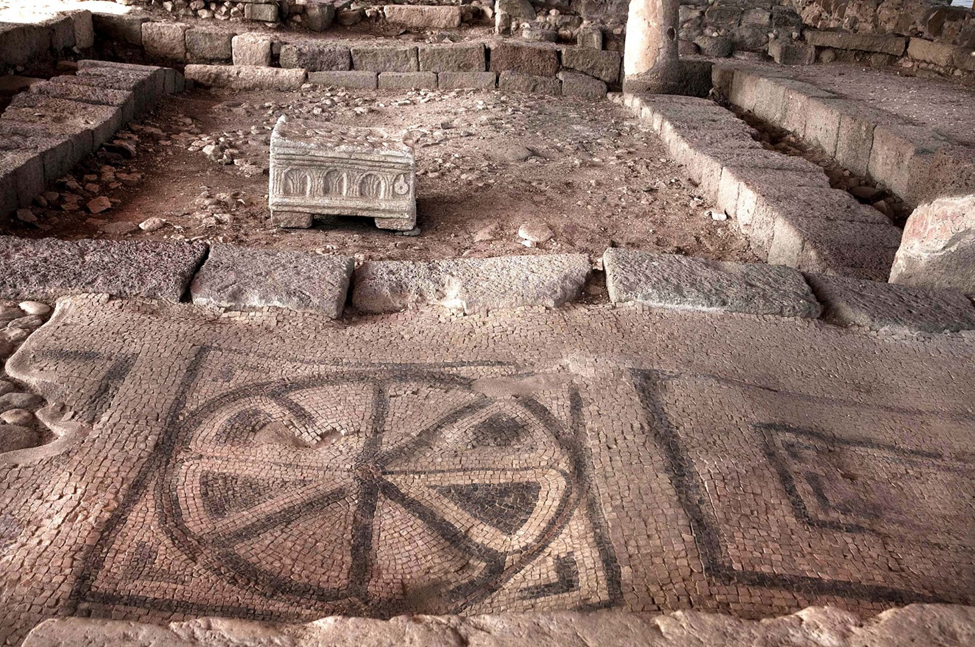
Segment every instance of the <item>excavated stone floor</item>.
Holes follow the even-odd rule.
[[[335,322],[318,315],[271,310],[246,314],[155,302],[82,296],[61,300],[51,321],[30,336],[6,365],[9,374],[69,413],[55,427],[74,425],[57,450],[21,459],[2,472],[3,578],[0,626],[7,642],[16,642],[44,618],[77,615],[165,623],[204,615],[296,623],[338,613],[383,618],[405,613],[473,614],[610,608],[654,613],[693,608],[759,619],[826,603],[865,615],[912,602],[974,603],[972,429],[975,338],[967,333],[934,336],[877,334],[798,319],[660,311],[631,306],[570,306],[554,311],[528,309],[457,318],[432,310]]]

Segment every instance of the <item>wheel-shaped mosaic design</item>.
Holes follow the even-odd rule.
[[[603,606],[616,595],[603,563],[609,547],[594,537],[585,465],[575,433],[535,397],[492,398],[472,390],[469,380],[445,373],[387,375],[351,372],[252,385],[218,396],[184,417],[177,430],[174,446],[156,487],[161,520],[170,541],[189,559],[236,586],[274,599],[321,604],[336,612],[386,616],[401,612],[460,613],[506,589],[505,599],[535,602],[569,593],[583,606]]]

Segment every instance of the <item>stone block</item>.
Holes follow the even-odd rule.
[[[723,58],[731,56],[734,50],[734,41],[730,38],[726,36],[715,36],[701,35],[694,38],[693,42],[699,49],[701,54],[705,56],[717,58]]]
[[[871,177],[886,186],[909,205],[917,205],[920,197],[924,192],[935,154],[947,143],[929,128],[901,123],[877,125],[874,130],[873,141],[868,168]]]
[[[204,29],[189,29],[185,35],[188,60],[204,62],[230,62],[233,57],[232,43],[234,34],[223,31]]]
[[[586,255],[569,255],[519,256],[479,259],[464,259],[422,262],[391,261],[365,262],[353,275],[352,303],[357,310],[364,313],[383,313],[400,311],[424,305],[436,305],[465,313],[471,313],[528,306],[556,307],[578,298],[592,269]]]
[[[3,118],[40,124],[57,124],[80,133],[90,133],[90,151],[94,151],[113,136],[122,127],[122,111],[115,106],[93,105],[69,100],[45,97],[31,93],[21,93],[12,100],[10,106],[3,114]]]
[[[961,292],[949,290],[934,290],[862,280],[854,278],[808,274],[807,278],[817,297],[823,305],[825,319],[839,325],[854,325],[882,331],[940,333],[975,329],[975,308],[967,297]]]
[[[174,61],[185,61],[187,52],[185,35],[188,29],[188,25],[180,23],[156,22],[147,22],[142,25],[142,40],[146,52],[149,56]]]
[[[930,63],[944,67],[952,66],[956,48],[953,44],[934,42],[919,38],[911,38],[907,52],[910,57],[916,60]]]
[[[873,135],[878,121],[883,122],[883,116],[876,111],[865,109],[862,105],[843,110],[840,120],[834,157],[839,164],[862,178],[868,176],[870,155],[873,147]]]
[[[279,90],[286,91],[299,89],[306,79],[306,72],[302,69],[285,69],[251,66],[225,66],[192,64],[185,67],[185,78],[205,87],[223,87],[241,90]]]
[[[975,295],[975,194],[966,196],[942,198],[918,207],[908,219],[904,231],[901,245],[897,252],[890,275],[890,282],[926,288],[954,288]]]
[[[418,49],[419,70],[433,72],[484,72],[486,68],[486,58],[484,45],[480,43],[460,43],[451,45],[421,45]]]
[[[839,134],[841,119],[844,112],[852,107],[851,102],[841,99],[810,98],[806,103],[806,118],[803,138],[806,142],[815,146],[831,157],[835,156]]]
[[[561,94],[561,83],[558,78],[536,76],[508,71],[504,71],[499,74],[498,86],[501,91],[552,95],[557,96]]]
[[[791,217],[780,217],[776,220],[767,260],[769,264],[784,265],[804,271],[856,276],[873,280],[884,280],[887,276],[900,240],[901,233],[894,225],[857,222],[832,221],[823,219]]]
[[[75,31],[73,21],[69,16],[63,15],[60,15],[43,21],[38,25],[49,30],[51,47],[58,55],[75,46]]]
[[[605,99],[607,92],[607,84],[600,80],[587,75],[569,70],[563,70],[558,73],[557,78],[562,82],[561,91],[563,96],[580,98],[590,100],[596,100]]]
[[[820,90],[814,86],[799,82],[791,82],[784,85],[782,116],[781,127],[801,137],[804,136],[810,102],[817,99],[828,99],[833,98],[837,96],[827,91]]]
[[[69,134],[61,133],[43,124],[39,125],[5,120],[0,120],[0,150],[5,151],[28,152],[40,156],[43,169],[42,182],[51,182],[63,176],[70,171],[75,164],[92,151],[88,150],[75,150],[74,138]],[[28,178],[31,187],[37,187],[33,184],[35,180]]]
[[[304,42],[289,43],[282,46],[280,54],[280,65],[284,68],[301,68],[310,72],[329,71],[347,71],[352,69],[352,61],[349,48],[345,46],[322,44],[312,41],[302,41]]]
[[[975,194],[975,148],[962,145],[948,145],[938,150],[932,159],[928,175],[927,182],[919,192],[918,203],[924,203],[943,197]]]
[[[379,89],[437,89],[437,73],[429,72],[383,72],[378,75],[378,85]]]
[[[136,93],[137,107],[141,99],[147,103],[152,103],[165,93],[165,68],[156,66],[129,64],[95,60],[80,60],[78,64],[78,75],[86,75],[97,74],[103,77],[108,77],[120,79],[131,85],[130,89]]]
[[[46,29],[30,24],[18,24],[0,23],[0,66],[22,66],[46,54],[50,48],[50,33]]]
[[[0,298],[50,300],[71,294],[104,293],[119,297],[143,297],[178,302],[188,287],[190,280],[202,261],[207,248],[203,243],[178,244],[144,241],[124,241],[92,240],[64,241],[51,238],[29,240],[3,235],[0,239]]]
[[[4,143],[0,149],[0,209],[0,213],[8,213],[20,207],[26,207],[30,205],[33,198],[44,190],[44,170],[42,157],[37,151],[30,148],[20,149],[11,149],[9,143]]]
[[[541,77],[555,77],[560,67],[558,52],[555,46],[532,43],[520,43],[516,41],[503,41],[490,45],[490,71],[501,73],[508,72]]]
[[[73,10],[65,13],[71,18],[75,34],[75,46],[80,50],[85,50],[94,46],[94,31],[91,12],[87,10]]]
[[[493,72],[440,72],[438,75],[438,87],[441,89],[494,89],[497,85],[497,74]]]
[[[619,52],[607,51],[576,47],[565,47],[561,53],[563,66],[583,73],[601,80],[607,84],[612,85],[616,84],[620,81],[621,58]]]
[[[584,26],[577,31],[576,43],[577,47],[592,49],[598,51],[603,49],[603,37],[602,30],[596,26]]]
[[[383,9],[386,19],[391,23],[402,25],[406,29],[415,31],[453,29],[459,28],[462,21],[461,6],[404,5],[386,5]]]
[[[417,48],[413,46],[370,46],[358,47],[354,46],[350,48],[353,63],[352,68],[356,70],[363,70],[377,72],[414,72],[419,71]]]
[[[899,57],[904,55],[907,47],[907,40],[901,37],[884,35],[826,31],[806,30],[804,36],[806,42],[816,47],[826,47],[834,49],[849,50],[883,53]]]
[[[132,122],[135,116],[135,102],[134,95],[131,91],[117,90],[97,87],[75,83],[66,83],[59,80],[63,77],[55,77],[50,81],[35,84],[30,87],[30,92],[44,96],[69,100],[96,105],[114,106],[122,110],[122,125]]]
[[[818,318],[820,306],[800,273],[788,268],[770,265],[723,262],[631,250],[611,248],[603,256],[608,290],[611,302],[637,302],[656,307],[711,311],[717,310],[754,314],[809,318]]]
[[[376,72],[362,71],[343,71],[341,72],[312,72],[308,74],[308,81],[320,85],[356,89],[376,89],[378,86],[378,75]]]
[[[270,249],[251,248],[217,244],[211,247],[206,261],[194,277],[190,289],[193,303],[232,307],[277,307],[299,310],[320,312],[331,318],[339,318],[343,311],[355,262],[349,257]]]
[[[305,10],[304,19],[302,23],[304,27],[312,31],[319,32],[325,31],[334,23],[336,16],[336,7],[332,4],[325,2],[312,2],[306,5]]]
[[[264,34],[256,33],[247,33],[234,36],[232,40],[232,59],[234,65],[243,66],[270,66],[272,58],[272,39]]]
[[[273,214],[278,211],[307,213],[315,215],[336,215],[373,217],[380,228],[407,230],[415,228],[416,218],[415,193],[415,162],[412,150],[402,142],[402,134],[371,128],[358,128],[324,122],[299,121],[281,117],[274,128],[271,140],[270,191],[269,205]]]
[[[774,40],[769,43],[768,52],[775,62],[784,65],[796,66],[797,65],[811,65],[815,63],[816,57],[816,51],[814,46],[806,43],[778,40]]]
[[[278,22],[279,18],[279,9],[277,4],[259,4],[249,3],[244,5],[244,19],[265,22]]]

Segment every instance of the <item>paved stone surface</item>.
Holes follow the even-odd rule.
[[[192,647],[197,645],[252,646],[259,644],[287,644],[295,647],[385,645],[414,645],[418,647],[454,647],[461,644],[476,647],[588,647],[592,645],[639,647],[688,647],[734,645],[829,645],[833,647],[857,647],[910,644],[964,647],[975,640],[975,608],[959,606],[913,605],[903,609],[892,610],[864,622],[853,614],[832,608],[809,608],[791,616],[756,622],[697,612],[679,612],[665,616],[613,612],[581,613],[518,614],[465,618],[424,616],[398,617],[386,622],[359,618],[330,618],[305,626],[275,628],[230,620],[203,620],[172,624],[167,627],[98,620],[71,619],[47,621],[32,632],[23,647],[103,647],[137,644],[147,647]]]
[[[810,274],[807,277],[818,299],[823,304],[825,319],[841,325],[857,325],[879,330],[938,333],[975,329],[975,308],[970,299],[960,292],[948,290],[934,290],[841,277],[833,277]]]
[[[921,287],[958,289],[970,294],[975,294],[975,195],[954,198],[945,198],[920,206],[908,219],[900,247],[897,252],[890,277],[890,282]]]
[[[699,310],[714,310],[795,317],[818,318],[822,309],[800,273],[790,268],[760,264],[747,264],[711,261],[681,256],[658,254],[633,250],[610,248],[604,254],[604,266],[610,299],[614,302],[637,302],[659,307]]]
[[[218,244],[212,246],[206,261],[193,279],[189,292],[194,303],[224,306],[279,307],[320,312],[332,318],[339,318],[343,311],[354,264],[352,258],[267,249],[248,248]]]
[[[557,307],[578,297],[591,271],[586,255],[568,255],[518,256],[477,259],[463,259],[425,262],[385,261],[367,262],[355,271],[352,303],[359,312],[380,313],[395,312],[427,304],[434,304],[465,313],[526,306]]]
[[[55,315],[6,363],[12,378],[61,403],[88,434],[66,452],[0,472],[4,551],[0,632],[13,642],[48,616],[79,615],[160,622],[210,614],[269,621],[307,621],[331,614],[384,617],[405,613],[480,614],[610,607],[655,613],[690,608],[764,618],[826,603],[866,615],[919,600],[972,604],[975,585],[972,437],[975,336],[899,337],[798,319],[570,305],[556,310],[527,309],[457,317],[433,310],[337,323],[317,313],[233,312],[222,315],[192,306],[86,297],[61,300]]]
[[[72,294],[89,293],[103,293],[123,297],[140,296],[177,302],[185,292],[194,272],[202,261],[206,248],[203,244],[172,244],[143,241],[124,242],[91,240],[63,241],[51,238],[33,240],[2,236],[0,240],[0,298],[17,299],[50,299]]]

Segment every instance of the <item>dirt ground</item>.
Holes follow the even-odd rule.
[[[598,258],[607,246],[624,246],[725,260],[758,261],[731,222],[712,219],[709,205],[655,136],[616,104],[481,91],[415,92],[349,91],[308,86],[298,93],[195,90],[164,101],[157,109],[53,187],[35,209],[36,223],[13,221],[4,232],[22,236],[92,237],[169,240],[200,240],[354,255],[359,259],[426,259],[542,252],[583,252]],[[267,176],[270,130],[281,114],[353,125],[404,129],[417,154],[419,236],[405,236],[377,229],[370,219],[340,218],[308,230],[278,230],[269,224]],[[552,228],[553,238],[530,250],[517,233],[523,225]],[[112,206],[95,214],[90,201],[104,195]],[[155,231],[142,231],[138,225],[156,217],[165,223]]]

